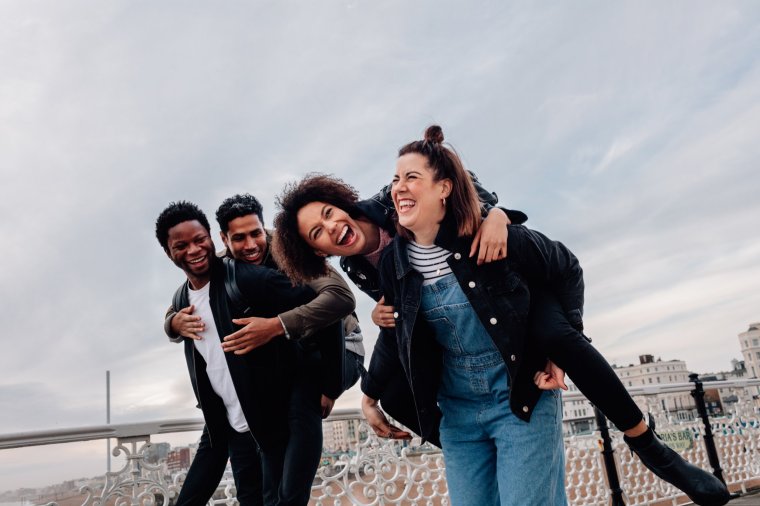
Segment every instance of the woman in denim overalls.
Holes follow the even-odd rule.
[[[450,496],[453,505],[523,505],[550,506],[567,504],[564,488],[564,457],[561,424],[561,399],[557,390],[538,390],[532,378],[546,363],[527,339],[526,326],[529,301],[527,286],[508,263],[536,252],[522,246],[535,239],[550,249],[561,246],[525,228],[510,229],[510,259],[479,267],[459,251],[476,229],[480,216],[474,192],[456,155],[440,145],[442,134],[439,127],[425,143],[434,154],[427,156],[414,149],[400,155],[391,192],[398,216],[399,235],[380,259],[381,286],[397,311],[396,333],[385,330],[376,346],[365,383],[363,406],[369,423],[376,428],[379,410],[373,399],[390,374],[404,373],[412,386],[423,435],[439,421],[428,413],[440,411],[440,439],[443,450]],[[566,263],[558,261],[547,270],[563,276],[567,292],[582,290],[581,273],[574,256],[563,252]],[[435,162],[446,167],[441,175],[429,167]],[[542,258],[525,262],[537,272]],[[385,436],[402,437],[392,426]]]

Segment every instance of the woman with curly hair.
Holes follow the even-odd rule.
[[[374,199],[360,202],[353,188],[333,178],[315,175],[288,188],[280,199],[282,210],[276,221],[275,251],[291,278],[303,280],[322,272],[326,255],[342,255],[341,265],[360,288],[378,300],[385,295],[389,303],[374,321],[383,328],[367,375],[362,382],[364,414],[379,436],[407,438],[409,434],[389,424],[377,406],[377,398],[389,413],[426,439],[439,441],[440,408],[443,412],[443,451],[456,455],[446,469],[457,481],[450,486],[454,503],[472,503],[470,494],[495,492],[478,480],[462,479],[474,466],[468,461],[473,452],[456,447],[473,434],[483,434],[482,427],[460,428],[478,417],[451,416],[464,410],[451,399],[478,397],[476,392],[461,393],[454,373],[446,365],[461,363],[461,354],[468,355],[458,329],[467,327],[467,336],[480,336],[475,355],[498,353],[500,360],[486,360],[493,375],[485,380],[506,407],[490,406],[518,426],[532,419],[535,412],[561,410],[551,396],[537,390],[563,387],[561,366],[581,390],[625,435],[625,441],[648,469],[688,494],[696,504],[723,505],[729,497],[726,487],[716,477],[687,462],[658,439],[608,363],[582,334],[583,277],[574,255],[563,246],[523,227],[510,227],[510,258],[503,260],[507,247],[493,246],[477,259],[472,259],[473,239],[484,228],[475,191],[456,153],[442,144],[443,132],[436,125],[426,130],[425,139],[407,144],[399,152],[396,175],[390,192],[399,218],[399,236],[395,232],[394,213]],[[441,326],[429,291],[456,295],[456,305],[470,305],[470,315],[454,314],[455,323]],[[414,414],[399,418],[389,406],[389,389],[400,377],[406,380]],[[484,308],[510,307],[506,314],[485,316]],[[490,433],[491,446],[498,456],[498,437]],[[415,359],[400,362],[413,356],[427,366],[412,368]],[[497,433],[505,418],[495,416]],[[427,201],[435,190],[437,207]],[[504,504],[530,504],[501,498]],[[493,484],[501,481],[494,467]],[[481,258],[497,261],[481,266]],[[545,431],[556,436],[558,432],[544,426]],[[517,344],[514,354],[504,351]],[[409,347],[399,354],[399,344]],[[446,425],[446,405],[450,415]]]
[[[394,212],[388,185],[370,199],[360,200],[356,189],[337,178],[322,174],[313,174],[286,187],[278,199],[279,212],[274,221],[275,230],[271,247],[280,269],[296,283],[303,283],[323,276],[328,269],[327,256],[341,256],[340,265],[356,285],[378,303],[372,313],[373,322],[379,326],[393,326],[393,307],[384,305],[380,291],[377,265],[381,250],[390,243],[396,231],[392,216]],[[528,218],[521,212],[492,207],[498,202],[496,196],[482,187],[474,174],[469,173],[481,201],[482,212],[487,215],[473,241],[470,256],[478,252],[477,263],[487,263],[506,256],[506,226],[510,221],[521,223]],[[382,405],[395,419],[419,433],[419,426],[410,389],[403,377],[398,377],[390,384],[381,400]],[[439,444],[435,433],[427,438],[435,444]]]

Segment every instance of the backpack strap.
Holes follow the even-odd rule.
[[[189,306],[188,289],[188,281],[186,281],[180,285],[175,292],[172,299],[172,306],[175,312],[179,312],[180,310],[185,308]]]
[[[223,261],[225,266],[225,280],[224,282],[227,295],[237,309],[241,311],[242,315],[246,316],[250,313],[251,309],[246,303],[237,283],[236,279],[235,260],[228,257],[223,257]]]

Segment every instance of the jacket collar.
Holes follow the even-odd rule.
[[[394,223],[392,218],[395,211],[382,203],[378,198],[372,198],[356,202],[355,206],[359,213],[371,222],[385,230],[393,237],[396,233]]]

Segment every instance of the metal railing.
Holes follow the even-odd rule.
[[[357,410],[335,410],[324,426],[325,438],[324,459],[313,484],[311,505],[359,504],[368,505],[391,504],[448,504],[444,463],[441,451],[418,440],[406,442],[376,438]],[[760,485],[760,413],[758,397],[760,379],[701,383],[694,374],[691,382],[628,388],[632,395],[646,398],[660,433],[676,432],[687,435],[692,444],[682,449],[682,454],[691,462],[713,472],[734,491],[743,492]],[[0,435],[0,449],[18,448],[112,438],[117,441],[112,454],[125,462],[121,469],[106,473],[102,485],[82,488],[84,506],[107,504],[169,504],[176,497],[185,477],[184,473],[169,475],[165,464],[153,464],[145,459],[152,435],[202,430],[202,419],[183,419],[127,424],[120,424]],[[598,430],[590,434],[565,437],[566,485],[569,501],[572,506],[670,504],[683,503],[682,492],[653,476],[628,450],[619,432],[607,430],[606,419],[598,414]],[[700,416],[693,420],[676,420],[656,402],[658,394],[692,392]],[[719,390],[724,398],[723,416],[709,418],[704,400],[704,387]],[[230,476],[226,475],[212,504],[236,504],[234,484]],[[584,399],[579,392],[564,393],[564,401]]]

